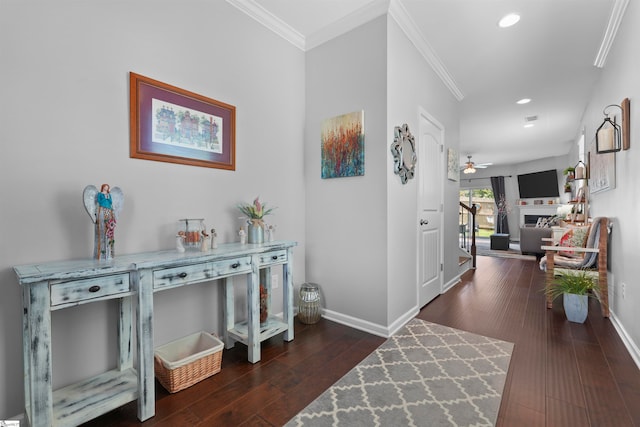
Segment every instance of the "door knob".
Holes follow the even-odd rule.
[[[421,219],[420,221],[420,225],[426,225],[430,222],[427,220]]]

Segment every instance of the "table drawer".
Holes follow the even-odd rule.
[[[130,287],[129,274],[120,274],[81,280],[76,280],[68,282],[59,283],[51,285],[51,303],[52,307],[59,305],[90,300],[110,296],[114,296],[130,292]]]
[[[263,254],[261,254],[259,258],[259,266],[262,267],[266,265],[273,264],[282,263],[287,261],[287,250],[280,250],[276,251],[270,252]]]
[[[220,277],[246,272],[247,273],[251,271],[251,257],[236,258],[208,263],[182,266],[153,271],[153,288],[156,289],[172,286],[178,286],[210,280],[214,280]]]

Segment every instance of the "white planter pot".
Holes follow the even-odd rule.
[[[584,323],[587,317],[588,311],[588,295],[582,295],[565,293],[563,296],[563,303],[566,316],[569,321],[577,323]]]

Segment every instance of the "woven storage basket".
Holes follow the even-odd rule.
[[[174,393],[189,387],[204,379],[217,373],[221,370],[222,352],[224,345],[219,339],[205,332],[200,332],[169,343],[157,348],[154,356],[155,373],[158,380],[167,391]]]

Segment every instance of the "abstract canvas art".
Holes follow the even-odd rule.
[[[323,121],[321,128],[321,179],[356,176],[364,175],[364,111],[359,111],[337,116]]]

